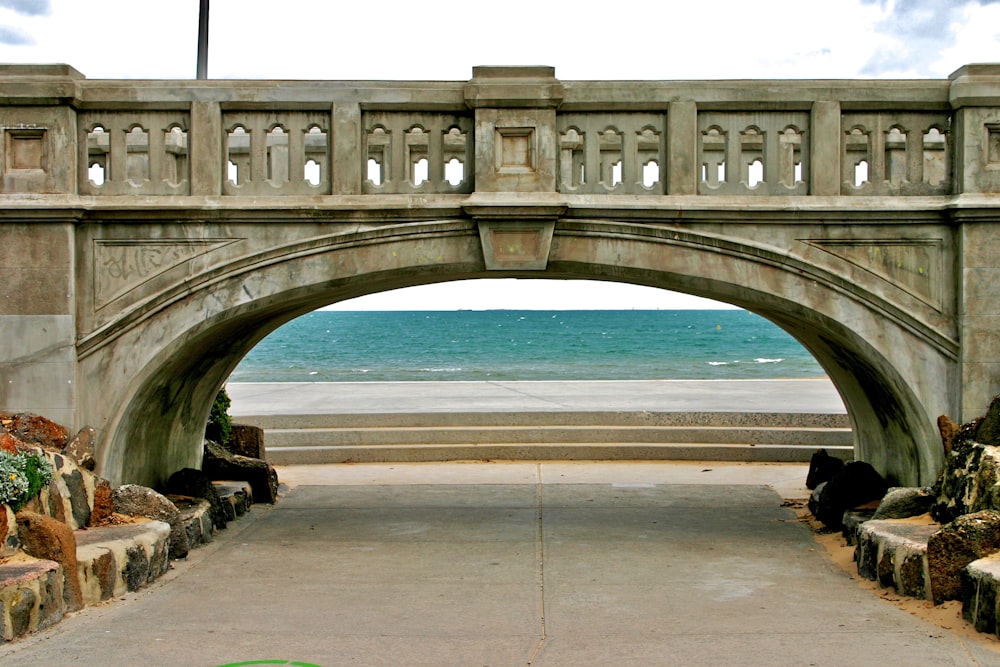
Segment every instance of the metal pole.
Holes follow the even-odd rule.
[[[209,0],[200,0],[197,64],[197,79],[207,79],[208,51],[209,4]]]

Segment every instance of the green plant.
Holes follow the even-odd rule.
[[[51,482],[54,473],[52,465],[45,457],[35,453],[21,452],[14,454],[4,451],[0,451],[0,503],[7,504],[16,512]]]
[[[220,444],[224,444],[229,441],[231,434],[232,422],[228,410],[232,401],[223,387],[218,393],[214,401],[210,414],[209,421],[209,425],[214,425],[217,430],[216,435]]]

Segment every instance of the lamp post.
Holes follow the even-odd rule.
[[[208,41],[209,11],[209,0],[200,0],[198,43],[197,62],[197,73],[196,78],[200,80],[207,79]]]

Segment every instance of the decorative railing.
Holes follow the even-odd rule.
[[[505,69],[478,68],[472,81],[451,83],[225,82],[90,82],[67,67],[0,66],[0,120],[4,133],[2,193],[55,192],[93,196],[173,196],[466,195],[480,190],[550,191],[567,195],[690,196],[908,196],[1000,191],[1000,65],[974,65],[959,70],[949,81],[905,82],[686,82],[559,82],[547,68]],[[78,156],[71,169],[65,164],[68,154]]]

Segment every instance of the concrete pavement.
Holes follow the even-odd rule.
[[[997,643],[950,634],[882,601],[835,566],[780,499],[804,496],[805,466],[684,463],[469,463],[300,466],[279,469],[288,493],[275,507],[259,506],[150,588],[106,606],[87,610],[40,635],[0,649],[0,665],[159,665],[212,666],[251,660],[295,661],[330,667],[341,665],[605,666],[610,665],[1000,665]]]
[[[539,382],[387,382],[319,383],[233,383],[226,386],[232,401],[231,413],[235,418],[244,415],[345,414],[410,412],[605,411],[701,412],[844,413],[845,408],[833,384],[826,378],[797,380],[686,380]]]

